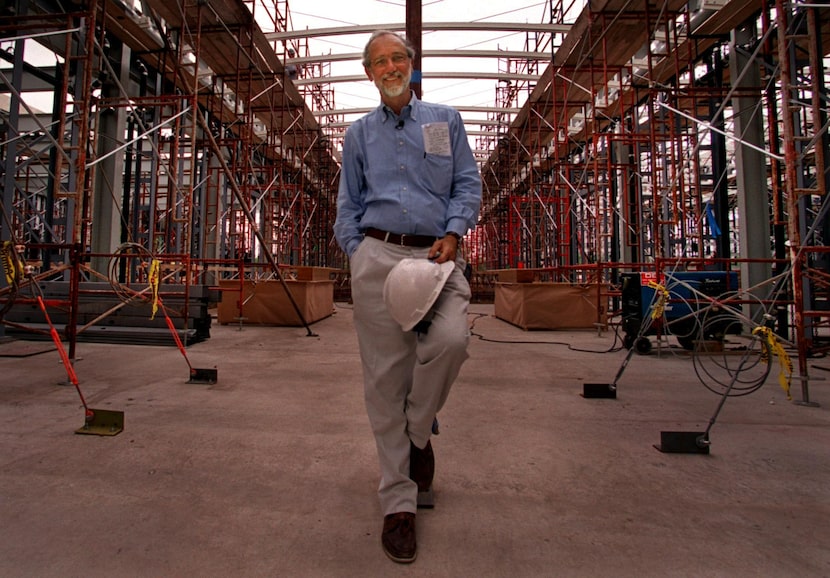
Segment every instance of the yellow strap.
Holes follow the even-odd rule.
[[[753,335],[759,336],[767,345],[762,352],[762,362],[769,363],[768,352],[773,354],[777,357],[780,366],[779,375],[779,384],[786,394],[788,401],[792,399],[790,392],[791,380],[793,369],[793,365],[791,360],[778,339],[771,329],[765,326],[759,326],[752,330]]]
[[[657,295],[657,299],[652,306],[652,311],[651,315],[652,321],[662,317],[665,307],[666,302],[669,297],[669,292],[664,286],[653,281],[649,281],[647,285],[650,288],[654,289]]]
[[[0,247],[0,258],[4,271],[7,285],[12,286],[24,276],[24,268],[19,259],[13,259],[13,245],[12,241],[8,240],[3,242],[2,247]]]
[[[150,319],[153,320],[158,310],[158,292],[160,277],[160,263],[157,259],[153,259],[150,264],[149,277],[149,283],[152,288],[153,297],[152,304],[152,314]]]

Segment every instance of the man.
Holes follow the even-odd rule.
[[[363,365],[365,401],[378,452],[381,477],[378,493],[384,516],[382,543],[385,553],[395,562],[410,563],[416,558],[415,516],[418,494],[430,490],[435,462],[430,441],[433,423],[467,355],[469,336],[467,315],[471,289],[463,274],[465,263],[459,252],[460,239],[476,224],[481,200],[481,181],[460,115],[452,107],[421,102],[409,88],[414,51],[405,39],[393,32],[380,30],[372,34],[363,52],[364,70],[380,91],[381,105],[353,124],[346,133],[334,236],[350,259],[354,319]],[[429,314],[429,324],[422,323],[413,331],[403,331],[386,310],[382,290],[389,271],[404,258],[429,258],[440,264],[451,260],[456,265]]]

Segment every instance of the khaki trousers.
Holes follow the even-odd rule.
[[[471,295],[469,285],[463,274],[464,260],[459,256],[454,270],[427,318],[431,318],[431,324],[426,334],[403,330],[387,311],[382,296],[383,286],[388,273],[403,257],[426,258],[429,249],[396,246],[367,236],[350,258],[354,320],[363,365],[365,405],[377,446],[381,477],[378,492],[383,515],[404,511],[417,512],[417,486],[409,477],[410,441],[420,448],[424,447],[430,438],[433,419],[445,403],[450,389],[468,355],[469,330],[467,311]]]

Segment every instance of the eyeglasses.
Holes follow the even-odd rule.
[[[394,65],[398,65],[403,63],[409,59],[408,55],[404,53],[396,53],[391,56],[391,61]],[[375,59],[371,61],[371,67],[381,67],[386,65],[389,61],[390,57],[383,56]]]

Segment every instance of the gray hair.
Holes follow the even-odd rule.
[[[414,48],[407,38],[391,30],[376,30],[370,37],[365,46],[362,55],[362,63],[365,68],[370,68],[371,62],[370,63],[369,53],[371,44],[378,38],[382,36],[389,35],[396,37],[402,42],[410,59],[414,59],[415,55],[415,51]]]

